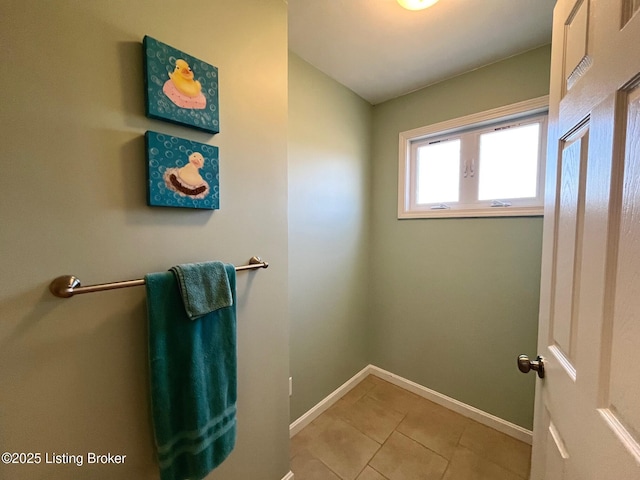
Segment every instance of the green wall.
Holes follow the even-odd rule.
[[[12,72],[0,77],[1,166],[5,174],[0,176],[0,374],[0,451],[84,454],[91,452],[127,455],[124,465],[0,465],[1,479],[158,479],[149,414],[145,290],[139,287],[59,299],[48,293],[49,281],[62,274],[75,274],[86,284],[141,278],[146,272],[163,271],[176,264],[218,259],[244,265],[252,255],[260,255],[270,263],[268,270],[238,273],[238,439],[233,453],[207,479],[282,479],[289,470],[288,356],[287,145],[287,7],[281,0],[172,0],[0,1],[2,32],[1,60]],[[145,118],[141,42],[145,33],[219,67],[221,133],[213,136],[188,128]],[[144,132],[149,129],[220,146],[220,211],[146,207]]]
[[[532,425],[535,379],[518,373],[515,360],[519,353],[535,354],[537,333],[542,223],[542,217],[505,218],[397,220],[398,136],[400,132],[548,94],[550,47],[545,46],[375,106],[373,111],[371,213],[371,285],[369,296],[368,342],[371,363],[446,395],[529,429]]]
[[[368,363],[366,353],[366,306],[369,233],[368,229],[371,122],[371,106],[352,92],[320,72],[291,52],[289,62],[289,286],[291,373],[293,380],[293,395],[291,399],[291,420],[298,418]]]
[[[292,420],[301,416],[368,363],[373,364],[528,429],[532,424],[535,377],[520,374],[514,365],[518,353],[535,354],[539,293],[542,217],[505,218],[397,220],[398,134],[408,130],[548,94],[550,47],[544,46],[373,107],[299,58],[289,54],[289,303],[291,332]]]

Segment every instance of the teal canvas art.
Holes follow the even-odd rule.
[[[220,124],[218,106],[218,68],[148,36],[143,38],[145,83],[146,113],[148,117],[185,125],[214,134],[220,132]]]
[[[203,209],[219,209],[219,152],[218,147],[147,130],[145,136],[147,163],[147,197],[149,206],[158,206]]]

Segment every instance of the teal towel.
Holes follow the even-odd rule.
[[[148,308],[151,407],[158,461],[162,480],[200,480],[225,460],[234,447],[236,438],[237,354],[236,350],[235,269],[233,265],[224,265],[233,301],[231,306],[216,310],[194,321],[190,320],[185,311],[176,278],[172,272],[155,273],[145,276]]]
[[[233,302],[228,278],[225,270],[225,266],[221,261],[178,265],[169,269],[176,275],[180,288],[187,315],[193,320],[221,308],[231,306]]]

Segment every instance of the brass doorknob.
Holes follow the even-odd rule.
[[[544,369],[544,362],[542,356],[537,356],[536,360],[530,361],[528,355],[519,355],[517,361],[518,367],[521,372],[527,373],[531,370],[535,370],[539,378],[544,378],[545,374]]]

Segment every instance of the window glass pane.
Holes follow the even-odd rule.
[[[540,124],[536,123],[517,127],[513,127],[480,135],[479,183],[478,198],[484,200],[526,198],[535,198],[537,194],[539,137],[540,133]]]
[[[460,147],[460,139],[455,139],[421,146],[417,148],[417,204],[457,202],[459,198]]]

